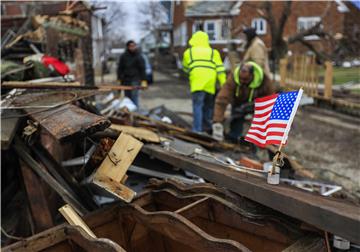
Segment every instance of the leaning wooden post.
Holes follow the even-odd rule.
[[[280,59],[280,67],[279,71],[280,75],[280,85],[281,87],[285,87],[286,83],[287,64],[287,57],[286,57],[282,59]]]
[[[331,62],[330,61],[326,61],[325,64],[325,68],[324,89],[324,98],[327,99],[331,99],[332,97],[332,93],[333,75],[333,66]]]

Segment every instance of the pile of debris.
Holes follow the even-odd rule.
[[[262,160],[256,157],[251,147],[216,141],[209,136],[192,132],[188,123],[177,114],[161,107],[141,112],[130,112],[128,108],[119,106],[119,96],[109,93],[113,89],[120,90],[124,87],[103,86],[87,89],[78,86],[54,83],[27,89],[30,83],[14,89],[9,83],[4,85],[9,91],[2,99],[1,133],[2,165],[2,245],[5,251],[125,251],[269,251],[324,251],[330,247],[330,240],[337,244],[348,246],[349,242],[360,243],[358,207],[342,200],[324,196],[335,195],[339,187],[308,181],[293,180],[294,172],[308,175],[307,171],[289,158],[285,158],[286,165],[282,172],[282,184],[275,186],[266,183],[267,168],[275,150],[266,150]],[[71,225],[63,224],[65,218]]]

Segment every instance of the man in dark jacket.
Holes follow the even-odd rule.
[[[146,88],[147,86],[146,76],[145,69],[145,63],[143,58],[137,49],[136,43],[131,40],[126,43],[127,50],[120,56],[117,73],[117,78],[122,85],[138,87],[141,85],[141,87]],[[125,96],[131,99],[138,108],[139,106],[138,93],[138,89],[135,90],[125,91]]]

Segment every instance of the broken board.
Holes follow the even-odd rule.
[[[115,142],[107,155],[94,175],[92,182],[97,185],[101,187],[112,194],[126,202],[131,202],[136,193],[121,183],[128,169],[144,144],[133,137],[124,133],[122,133]]]
[[[112,129],[116,131],[122,132],[130,135],[140,140],[143,140],[147,142],[156,143],[160,143],[160,137],[155,133],[147,129],[143,128],[129,126],[113,124],[109,127]]]

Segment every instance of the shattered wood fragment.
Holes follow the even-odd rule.
[[[38,232],[45,230],[54,226],[54,224],[45,194],[42,186],[42,182],[40,179],[29,166],[22,161],[20,162],[21,171],[27,195],[27,197],[30,207],[31,211],[31,215],[35,225],[35,231]]]
[[[39,113],[32,114],[31,117],[40,124],[41,128],[48,132],[52,136],[59,142],[64,142],[79,137],[83,137],[87,135],[90,135],[98,131],[102,131],[110,125],[110,122],[103,117],[95,114],[90,113],[78,107],[71,104],[66,105],[49,110]]]
[[[67,204],[65,205],[59,209],[59,211],[63,216],[70,224],[71,225],[75,226],[79,226],[89,235],[94,238],[98,238],[96,236],[81,218],[70,205]]]
[[[79,227],[74,226],[70,226],[67,224],[62,224],[62,225],[55,227],[35,235],[23,241],[18,242],[6,247],[1,250],[4,252],[14,252],[37,251],[46,251],[51,252],[66,251],[75,252],[82,251],[105,252],[126,252],[117,244],[109,239],[103,238],[97,239],[93,238],[88,235]]]
[[[77,211],[83,215],[89,211],[84,208],[81,204],[76,198],[76,196],[67,190],[56,180],[41,166],[33,159],[29,153],[29,150],[19,139],[15,138],[14,148],[17,153],[22,160],[34,170],[36,174],[40,176],[49,186],[61,196],[63,200],[77,209]]]
[[[97,170],[94,175],[93,182],[94,183],[124,200],[129,203],[135,195],[135,192],[134,192],[125,186],[121,184],[121,182],[127,171],[142,147],[143,143],[129,135],[122,133],[118,138],[113,145],[105,158]]]
[[[324,197],[317,195],[283,184],[275,186],[268,184],[264,179],[253,176],[249,174],[231,170],[221,165],[208,162],[201,160],[183,156],[176,153],[167,151],[160,147],[155,145],[146,145],[142,148],[142,152],[159,159],[167,163],[191,172],[220,186],[224,186],[228,189],[263,205],[274,209],[285,214],[311,224],[318,228],[338,235],[356,243],[360,243],[360,233],[357,231],[360,224],[360,217],[358,213],[358,206],[347,202],[328,197]]]
[[[135,192],[120,182],[117,182],[108,177],[97,177],[93,179],[93,183],[102,188],[111,194],[115,196],[128,203],[132,201],[136,194]]]
[[[20,118],[10,118],[6,119],[2,117],[5,117],[3,116],[16,115],[20,114],[15,111],[6,111],[2,114],[1,119],[1,128],[0,126],[1,134],[1,149],[3,150],[7,150],[11,144],[12,141],[18,128],[19,122],[20,122]]]
[[[115,142],[109,152],[100,166],[97,170],[95,174],[95,178],[98,177],[107,177],[117,182],[121,182],[121,181],[129,167],[139,152],[143,145],[143,143],[137,140],[131,136],[124,133],[122,133]]]
[[[140,140],[143,140],[147,142],[158,143],[160,143],[160,139],[158,135],[155,133],[149,130],[142,128],[113,124],[110,127],[110,129],[116,130],[116,131],[125,133],[134,137]]]

